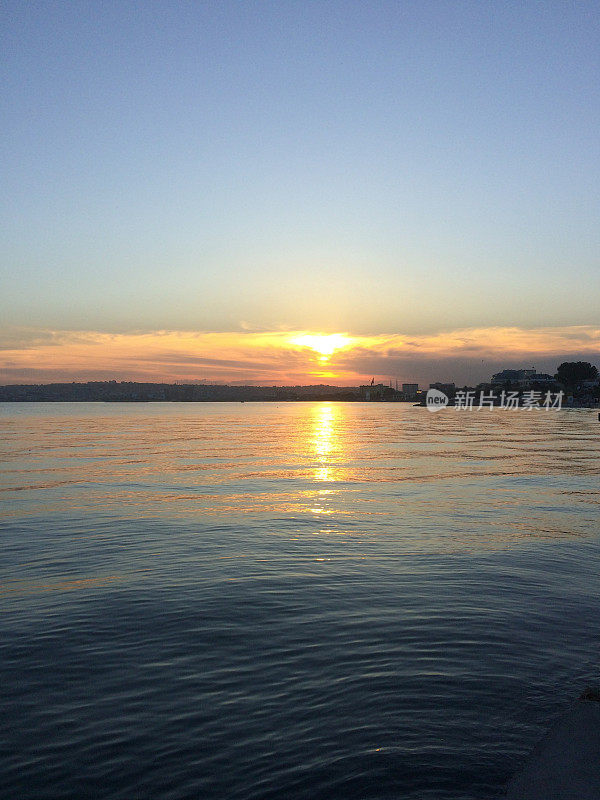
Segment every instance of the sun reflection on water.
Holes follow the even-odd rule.
[[[332,462],[332,453],[338,444],[337,437],[336,424],[339,420],[339,408],[328,403],[324,403],[315,407],[313,413],[313,432],[312,441],[315,464],[314,473],[314,480],[321,482],[329,482],[335,480],[335,473]]]
[[[322,484],[335,482],[339,477],[336,467],[339,459],[340,442],[339,437],[339,423],[341,413],[339,407],[328,403],[316,405],[312,412],[312,434],[310,442],[311,472],[314,481]],[[331,504],[338,492],[331,488],[321,488],[312,493],[310,505],[307,510],[314,515],[326,515],[334,513],[335,509]]]

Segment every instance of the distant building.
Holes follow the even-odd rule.
[[[532,384],[547,384],[556,382],[554,377],[548,374],[542,373],[537,373],[535,368],[521,370],[506,369],[492,376],[491,385],[504,385],[508,384],[520,386],[526,386]]]
[[[384,396],[384,394],[390,391],[388,387],[381,383],[377,384],[372,383],[368,385],[363,385],[359,386],[362,397],[367,401],[374,400],[381,400]]]
[[[418,384],[414,383],[402,383],[402,392],[404,395],[405,399],[416,399],[419,388]]]
[[[437,382],[433,383],[430,383],[429,388],[438,390],[443,392],[446,394],[454,393],[456,388],[454,383],[448,383]]]

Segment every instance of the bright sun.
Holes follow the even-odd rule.
[[[306,334],[290,340],[292,344],[309,348],[320,354],[320,360],[325,361],[332,355],[334,351],[344,348],[351,344],[352,339],[342,334],[318,335]]]

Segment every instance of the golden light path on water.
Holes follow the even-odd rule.
[[[577,483],[597,474],[598,438],[589,435],[595,412],[526,413],[486,411],[464,415],[451,409],[435,414],[402,404],[324,403],[192,404],[61,404],[8,407],[0,421],[1,436],[7,462],[0,479],[1,519],[84,514],[94,507],[103,509],[101,518],[192,520],[199,525],[227,525],[236,530],[265,526],[274,537],[301,540],[308,534],[338,535],[371,542],[392,536],[395,547],[433,548],[492,547],[531,535],[551,537],[595,530],[596,495]]]
[[[314,472],[314,479],[320,482],[329,483],[335,480],[334,465],[329,461],[336,433],[335,425],[340,412],[340,407],[327,404],[319,405],[313,408],[313,438],[314,458],[317,463]],[[317,502],[309,510],[316,514],[329,514],[334,510],[325,506],[325,501],[329,495],[334,494],[332,489],[320,488],[317,492]]]

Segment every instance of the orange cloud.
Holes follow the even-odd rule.
[[[0,382],[7,383],[90,380],[184,381],[199,380],[276,384],[324,383],[357,384],[374,375],[397,375],[406,380],[413,378],[410,364],[435,364],[439,376],[440,365],[473,362],[511,362],[536,359],[559,359],[574,354],[595,358],[600,351],[600,329],[589,326],[526,328],[491,328],[465,329],[414,336],[392,335],[353,336],[349,334],[322,334],[308,331],[224,332],[162,331],[114,334],[88,331],[71,332],[67,331],[10,330],[0,337]]]

